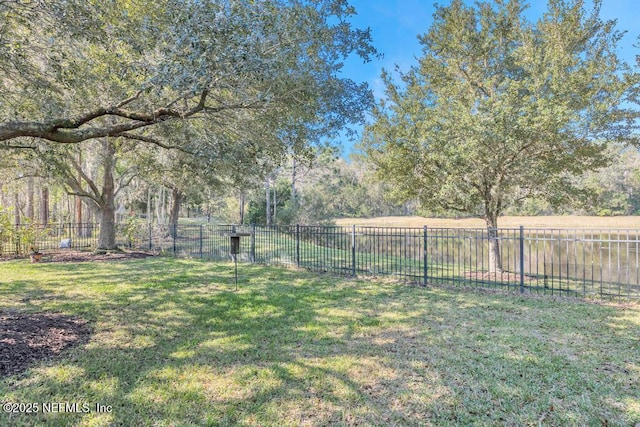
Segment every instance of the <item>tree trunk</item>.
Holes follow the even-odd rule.
[[[277,225],[277,197],[276,188],[274,185],[273,190],[273,215],[272,222],[275,224],[273,225]]]
[[[113,250],[117,249],[116,244],[115,209],[115,186],[113,173],[115,164],[115,147],[107,137],[103,143],[103,183],[99,206],[100,214],[100,230],[98,244],[98,250]]]
[[[27,179],[27,200],[26,215],[29,220],[33,222],[35,218],[34,199],[34,178],[30,176]]]
[[[165,225],[165,190],[163,186],[159,186],[158,194],[156,197],[156,213],[158,225],[159,224]]]
[[[49,221],[49,192],[48,187],[42,185],[40,192],[40,207],[39,211],[40,217],[40,223],[46,225]]]
[[[245,209],[245,194],[243,190],[240,195],[239,217],[239,224],[243,224],[244,223]]]
[[[169,225],[173,231],[177,225],[182,202],[185,195],[178,189],[174,188],[172,190],[172,201],[170,210]]]
[[[83,238],[84,234],[82,230],[83,216],[83,212],[82,199],[76,195],[75,200],[75,222],[78,226],[77,231],[77,236]]]
[[[14,190],[14,221],[15,225],[20,225],[21,221],[21,217],[20,213],[21,209],[20,205],[19,194],[17,190]]]
[[[100,207],[100,229],[98,246],[98,250],[113,250],[117,249],[115,239],[116,230],[115,225],[115,210],[112,204]]]
[[[65,212],[65,201],[68,196],[64,192],[61,197],[55,204],[57,213],[57,217],[56,220],[60,223],[62,223],[66,221]]]
[[[77,225],[77,237],[84,237],[85,233],[83,233],[83,229],[82,225],[83,221],[83,209],[82,202],[81,198],[76,196],[75,205],[76,216],[75,221]],[[78,150],[78,164],[82,166],[82,152]],[[82,177],[79,171],[77,179],[78,183],[82,183]]]
[[[159,187],[154,198],[155,204],[155,208],[156,222],[159,224],[164,224],[162,223],[160,213],[161,215],[161,195],[162,187]]]
[[[65,195],[66,205],[66,211],[64,217],[64,221],[67,222],[72,222],[73,220],[73,212],[71,204],[71,196],[67,195]]]
[[[489,243],[489,249],[488,253],[489,257],[489,271],[493,273],[499,273],[503,271],[500,253],[500,246],[497,225],[497,215],[493,214],[488,214],[485,218]]]
[[[152,222],[152,210],[151,203],[152,199],[151,194],[151,186],[148,187],[147,196],[147,213],[146,211],[147,217],[147,223],[149,226]]]
[[[267,179],[266,184],[266,200],[265,204],[266,212],[266,224],[268,228],[271,224],[271,204],[270,195],[271,197],[270,184],[269,179]]]
[[[295,212],[297,201],[296,185],[297,175],[297,163],[295,158],[293,158],[292,161],[291,185],[291,206],[294,210]]]

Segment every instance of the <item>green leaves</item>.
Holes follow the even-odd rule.
[[[418,198],[427,209],[451,209],[494,218],[515,201],[535,196],[557,201],[578,194],[569,177],[606,165],[609,159],[604,150],[609,140],[624,140],[629,134],[630,128],[622,124],[621,102],[631,84],[622,77],[625,67],[615,55],[619,34],[612,23],[599,20],[599,2],[590,13],[584,10],[582,1],[550,2],[549,9],[537,23],[529,22],[523,15],[526,5],[517,0],[501,2],[483,2],[469,7],[460,0],[437,9],[433,26],[420,38],[424,54],[398,85],[385,75],[388,99],[375,109],[375,122],[368,129],[365,145],[380,177],[396,186],[401,197]]]
[[[257,2],[147,1],[112,0],[107,2],[70,0],[43,2],[23,7],[18,3],[0,4],[0,13],[4,12],[8,22],[0,29],[0,95],[15,107],[0,106],[0,141],[29,135],[67,144],[107,135],[116,136],[166,120],[175,120],[196,114],[222,116],[225,111],[252,110],[266,120],[276,119],[276,127],[285,128],[296,122],[313,138],[333,133],[348,124],[360,122],[372,99],[367,87],[342,78],[338,75],[343,59],[353,52],[367,59],[376,53],[370,42],[369,32],[351,28],[347,20],[354,10],[341,0],[310,2],[270,0]],[[74,126],[61,130],[60,121],[73,122]],[[79,129],[91,124],[95,130]]]

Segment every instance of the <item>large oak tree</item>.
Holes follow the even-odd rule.
[[[126,139],[186,150],[184,140],[168,140],[154,130],[158,125],[187,120],[204,120],[221,138],[201,138],[202,144],[226,138],[228,122],[237,125],[242,116],[251,116],[244,124],[259,123],[254,134],[260,133],[260,140],[276,141],[279,134],[293,126],[305,142],[310,137],[331,134],[346,125],[360,121],[371,100],[369,88],[340,77],[341,61],[354,52],[366,60],[376,51],[371,47],[369,31],[352,28],[347,19],[356,12],[343,0],[179,1],[157,0],[64,0],[43,1],[16,0],[0,2],[0,148],[25,149],[51,144],[75,144],[97,138],[101,147],[112,147],[116,140]],[[105,199],[106,224],[112,224],[113,187],[110,183],[113,162],[106,162],[101,197]],[[195,154],[212,151],[191,142],[187,150]],[[100,240],[102,246],[109,250],[116,240],[111,237]],[[104,153],[115,156],[115,151],[104,149]]]
[[[628,133],[625,111],[620,108],[630,84],[624,76],[625,67],[616,56],[616,47],[621,35],[614,28],[614,23],[599,19],[600,2],[596,1],[593,10],[586,11],[582,0],[549,0],[546,12],[535,22],[528,21],[524,13],[526,5],[520,0],[478,2],[473,6],[454,0],[450,5],[437,8],[432,26],[425,34],[419,37],[423,50],[419,63],[401,76],[401,82],[396,84],[388,74],[384,74],[387,99],[380,102],[375,111],[375,122],[369,127],[364,146],[380,177],[394,185],[399,199],[419,199],[426,208],[458,211],[484,218],[491,244],[489,262],[491,271],[502,271],[497,231],[499,215],[515,201],[537,196],[558,203],[580,195],[571,177],[607,164],[606,141],[624,140]]]

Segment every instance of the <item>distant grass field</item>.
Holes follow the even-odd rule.
[[[498,223],[500,228],[516,228],[521,225],[527,228],[597,228],[640,229],[640,216],[599,217],[595,216],[506,216],[499,219]],[[336,220],[336,224],[344,226],[351,225],[363,226],[408,227],[421,227],[425,225],[431,227],[454,228],[470,228],[487,227],[483,220],[476,218],[455,219],[429,218],[414,216],[391,216],[393,217],[359,218],[341,218]]]
[[[576,300],[524,297],[500,293],[417,287],[375,281],[349,280],[280,268],[244,264],[240,268],[240,291],[233,292],[232,264],[168,258],[156,258],[116,263],[30,264],[24,260],[0,263],[0,309],[30,312],[57,312],[89,319],[94,334],[86,345],[69,351],[62,359],[40,362],[23,374],[0,379],[2,402],[83,402],[113,406],[112,413],[0,415],[0,425],[25,426],[96,426],[125,425],[148,426],[231,425],[259,426],[344,425],[634,425],[640,421],[640,307],[585,303]]]

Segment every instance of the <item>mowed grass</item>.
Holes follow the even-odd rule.
[[[503,228],[517,228],[522,225],[526,228],[536,228],[567,229],[584,228],[607,229],[640,229],[640,216],[625,216],[609,217],[587,216],[505,216],[498,219],[498,227]],[[361,218],[341,218],[336,220],[336,225],[347,226],[353,225],[360,226],[389,227],[421,227],[425,226],[439,228],[483,228],[487,226],[482,219],[474,218],[455,219],[451,218],[428,218],[417,216],[393,216],[389,217]]]
[[[18,403],[81,402],[113,406],[110,413],[27,414],[16,416],[0,415],[0,425],[108,426],[273,425],[634,425],[640,421],[640,306],[618,306],[539,297],[439,288],[422,288],[388,282],[350,280],[273,267],[240,264],[240,291],[234,292],[232,264],[168,258],[155,258],[128,262],[30,265],[24,260],[0,263],[0,308],[30,312],[57,312],[81,317],[90,321],[94,333],[87,344],[67,351],[61,358],[40,362],[21,375],[0,379],[1,400]]]

